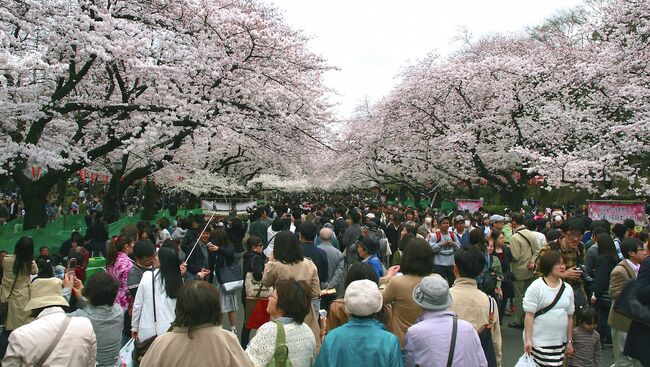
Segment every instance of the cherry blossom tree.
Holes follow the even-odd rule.
[[[130,152],[141,151],[146,157],[136,165],[126,166],[131,172],[119,172],[111,181],[112,186],[120,176],[129,181],[160,169],[189,138],[228,137],[213,144],[237,146],[240,140],[253,141],[261,145],[268,144],[265,135],[285,136],[289,143],[305,139],[317,141],[328,115],[320,73],[328,69],[323,60],[307,50],[305,37],[285,24],[275,9],[253,1],[186,0],[175,2],[154,0],[128,1],[51,0],[35,2],[4,1],[0,8],[0,54],[5,65],[1,83],[0,130],[1,174],[12,178],[22,190],[26,208],[25,229],[44,226],[41,209],[53,185],[80,169],[108,156],[112,160],[124,157],[133,162]],[[27,166],[44,167],[43,174],[33,181],[23,173]],[[230,158],[222,155],[216,161]]]

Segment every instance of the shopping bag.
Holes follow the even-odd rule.
[[[247,321],[246,326],[250,330],[257,329],[262,325],[270,320],[270,316],[266,310],[268,303],[268,299],[261,299],[256,302],[256,304],[250,316]]]
[[[135,347],[134,339],[130,339],[121,349],[119,353],[119,357],[120,367],[133,367],[135,366],[133,362],[132,355],[133,351]]]
[[[525,353],[519,358],[519,359],[515,367],[536,367],[536,365],[533,359],[529,354]]]

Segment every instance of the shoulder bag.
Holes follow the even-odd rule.
[[[539,310],[535,313],[534,318],[536,318],[546,313],[555,307],[555,306],[558,302],[564,292],[566,285],[563,281],[560,289],[551,304]]]
[[[493,264],[493,255],[489,255],[488,263],[488,267],[487,271],[483,274],[483,278],[481,283],[479,285],[479,289],[485,293],[490,296],[494,296],[497,284],[499,279],[496,273],[492,268]]]
[[[647,327],[650,327],[650,307],[641,303],[637,297],[637,286],[638,284],[636,279],[632,279],[627,281],[619,295],[614,302],[614,310],[624,316]]]
[[[492,336],[492,332],[493,324],[495,320],[494,317],[495,303],[494,299],[490,296],[488,296],[489,306],[488,323],[484,325],[479,329],[478,334],[481,344],[483,350],[489,367],[497,367],[496,355],[493,342]]]
[[[15,287],[17,278],[15,278],[11,288],[11,290],[9,294],[5,300],[5,302],[0,303],[0,324],[5,325],[8,317],[8,312],[9,304],[8,306],[9,299],[12,295]]]
[[[457,316],[453,316],[453,320],[452,333],[451,342],[448,357],[447,363],[447,367],[452,367],[453,365],[453,359],[455,351],[456,340],[457,336],[457,326],[458,320]]]
[[[285,340],[285,331],[282,323],[277,320],[276,319],[275,323],[277,327],[277,333],[276,338],[275,351],[273,356],[266,367],[291,367],[293,366],[288,356],[289,352]]]
[[[45,353],[34,366],[39,367],[43,366],[46,361],[49,357],[58,343],[61,339],[65,331],[68,327],[71,321],[71,317],[66,316],[64,321],[56,336],[50,344],[48,348]]]
[[[246,297],[249,298],[268,298],[272,291],[270,287],[265,287],[261,281],[256,281],[253,277],[253,273],[249,272],[246,275],[245,279]]]
[[[157,336],[157,321],[156,312],[155,289],[155,273],[152,269],[152,293],[153,307],[154,325],[155,335],[143,341],[134,343],[134,347],[132,356],[134,364],[137,367],[140,363],[146,353],[153,343]]]
[[[231,265],[227,265],[227,261],[224,261],[224,266],[220,267],[218,271],[221,286],[224,292],[229,293],[234,292],[243,288],[244,284],[244,279],[241,268],[235,260]]]

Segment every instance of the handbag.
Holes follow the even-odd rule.
[[[288,356],[289,351],[285,341],[285,331],[283,326],[280,322],[276,320],[277,331],[275,347],[274,355],[268,363],[267,367],[293,367],[293,366]]]
[[[44,354],[34,366],[36,367],[40,367],[44,364],[51,354],[58,343],[61,339],[65,331],[68,327],[71,321],[71,318],[66,316],[66,317],[62,325],[57,334],[53,340]]]
[[[243,288],[244,280],[241,267],[235,262],[232,263],[234,264],[228,265],[227,264],[219,269],[219,278],[221,282],[220,284],[225,292],[228,293],[234,292]]]
[[[489,367],[497,367],[496,354],[494,348],[493,340],[491,335],[494,319],[494,312],[495,302],[492,297],[488,296],[489,306],[488,323],[484,325],[479,329],[478,334],[484,354],[486,358]]]
[[[250,271],[246,275],[245,280],[246,298],[268,298],[272,292],[272,289],[263,285],[261,281],[254,280],[253,275]]]
[[[132,354],[133,364],[137,367],[140,363],[146,353],[153,343],[157,336],[157,320],[156,313],[155,290],[155,274],[152,270],[152,290],[154,325],[155,335],[143,341],[134,343],[134,348]]]
[[[637,297],[637,287],[638,287],[636,279],[630,279],[624,286],[621,292],[614,302],[614,310],[624,316],[634,321],[642,324],[650,328],[650,307],[641,303]]]
[[[11,290],[9,294],[5,300],[5,302],[0,303],[0,324],[5,325],[8,317],[8,310],[9,306],[8,302],[10,297],[12,296],[16,283],[17,278],[15,278],[11,288]]]

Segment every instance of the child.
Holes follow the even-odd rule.
[[[574,328],[573,335],[574,356],[569,359],[568,364],[569,367],[597,367],[601,365],[601,346],[599,333],[595,329],[597,328],[598,314],[592,307],[587,305],[582,307],[578,312],[578,326]]]

